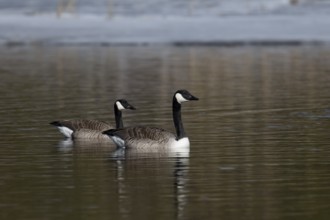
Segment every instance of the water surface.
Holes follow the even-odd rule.
[[[178,47],[162,46],[140,47],[46,47],[35,46],[31,47],[2,47],[0,51],[0,117],[1,121],[0,132],[0,215],[1,219],[204,219],[329,219],[330,215],[330,144],[330,62],[330,48],[317,46],[281,47]],[[185,88],[201,99],[197,102],[184,103],[183,110],[184,125],[191,141],[191,150],[188,158],[155,158],[129,152],[120,160],[112,159],[114,145],[107,143],[66,143],[58,131],[47,123],[56,119],[86,118],[113,121],[113,102],[118,98],[125,98],[139,110],[124,112],[124,125],[149,125],[162,127],[174,131],[171,116],[171,99],[174,91]]]

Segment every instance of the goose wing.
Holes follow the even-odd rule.
[[[102,131],[113,128],[114,127],[105,122],[101,121],[84,119],[79,119],[81,120],[70,120],[56,121],[49,123],[51,124],[58,127],[66,127],[72,130],[73,131],[75,131],[79,129],[88,129],[98,131]]]
[[[128,127],[120,129],[111,129],[103,133],[113,136],[117,137],[125,141],[126,142],[133,141],[146,140],[155,141],[159,143],[165,143],[169,141],[170,139],[174,139],[176,138],[174,134],[170,132],[160,128],[152,127],[146,127],[141,126],[137,127]]]

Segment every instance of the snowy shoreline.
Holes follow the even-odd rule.
[[[28,45],[32,44],[53,45],[131,45],[168,44],[181,46],[188,45],[210,45],[229,46],[252,45],[290,45],[313,44],[330,44],[330,13],[316,13],[306,9],[303,13],[294,14],[286,13],[275,13],[248,15],[218,16],[195,16],[191,17],[167,16],[115,17],[111,19],[103,16],[85,14],[77,16],[65,16],[58,19],[55,14],[48,14],[32,16],[17,14],[0,14],[0,45]]]

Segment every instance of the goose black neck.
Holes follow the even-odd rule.
[[[174,95],[173,100],[173,104],[172,108],[173,114],[173,118],[175,129],[176,129],[177,139],[182,139],[180,138],[186,137],[186,136],[183,125],[181,117],[181,104],[177,102],[177,101]]]
[[[118,108],[115,102],[114,107],[115,117],[116,125],[116,129],[122,128],[124,127],[123,124],[122,117],[122,113]]]

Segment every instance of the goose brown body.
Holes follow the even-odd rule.
[[[90,140],[91,139],[95,139],[99,140],[112,142],[110,138],[102,133],[103,130],[99,130],[83,129],[79,129],[74,132],[73,131],[72,138],[73,140],[77,140],[78,139],[83,140],[81,139],[86,139]]]
[[[114,129],[109,131],[113,131],[112,135],[116,138],[116,137],[120,139],[125,140],[125,145],[117,144],[122,146],[119,147],[137,148],[142,150],[146,150],[150,151],[150,150],[159,148],[161,146],[166,147],[176,140],[176,136],[172,133],[161,128],[153,127],[135,126],[137,127],[128,127],[121,129]]]

